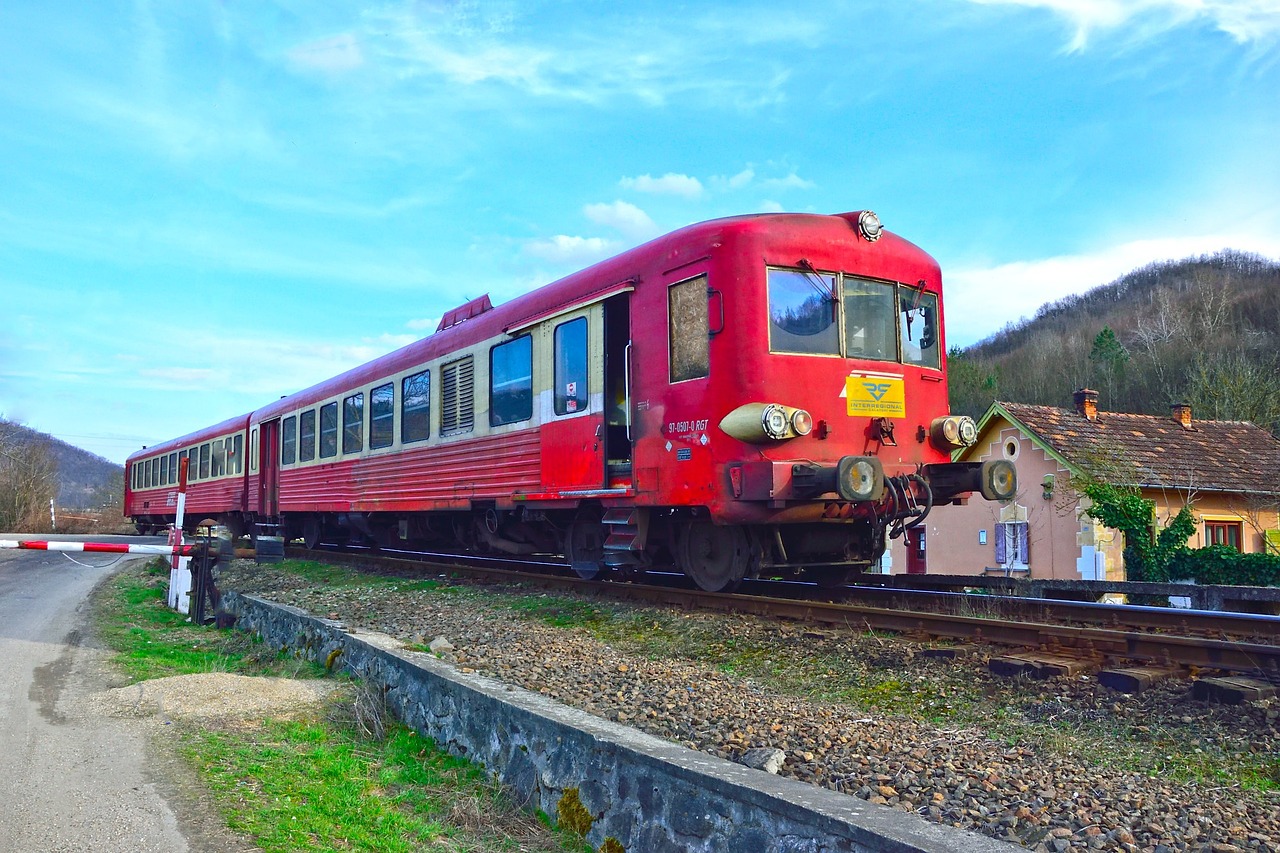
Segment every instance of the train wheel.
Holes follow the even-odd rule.
[[[309,515],[303,523],[302,530],[302,538],[304,546],[308,549],[316,549],[321,542],[323,530],[319,516]]]
[[[576,573],[583,579],[592,580],[599,576],[604,570],[604,543],[606,536],[599,514],[584,511],[571,524],[566,535],[565,556]]]
[[[711,592],[731,592],[742,582],[752,561],[753,551],[750,536],[742,527],[718,526],[704,520],[696,520],[685,525],[679,532],[675,550],[677,566],[703,590]]]

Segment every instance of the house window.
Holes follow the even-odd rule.
[[[1024,521],[996,523],[994,541],[996,565],[1002,568],[1016,570],[1027,570],[1029,565],[1029,524]]]
[[[1241,550],[1242,532],[1242,522],[1214,521],[1205,521],[1205,545],[1223,545],[1238,551]]]

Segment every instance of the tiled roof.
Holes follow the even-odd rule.
[[[1016,403],[996,404],[1073,467],[1098,470],[1108,479],[1146,487],[1261,494],[1280,494],[1280,442],[1265,430],[1248,422],[1194,420],[1185,428],[1170,416],[1143,415],[1100,411],[1092,422],[1072,409]]]

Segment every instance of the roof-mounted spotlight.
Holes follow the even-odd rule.
[[[872,211],[866,210],[859,214],[857,225],[860,233],[868,242],[874,242],[878,240],[883,232],[883,227],[878,215]]]

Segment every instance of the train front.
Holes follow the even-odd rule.
[[[756,542],[762,573],[792,572],[825,583],[837,583],[879,561],[889,538],[920,524],[932,509],[975,492],[989,500],[1009,500],[1016,493],[1016,473],[1010,462],[952,463],[951,452],[977,440],[974,420],[950,415],[945,370],[941,278],[937,262],[918,247],[883,230],[875,213],[864,211],[836,216],[783,216],[771,228],[745,229],[730,256],[736,265],[734,291],[725,293],[726,329],[712,344],[713,369],[734,374],[734,381],[717,384],[718,429],[733,440],[717,466],[723,491],[712,511],[718,525],[740,526]]]

